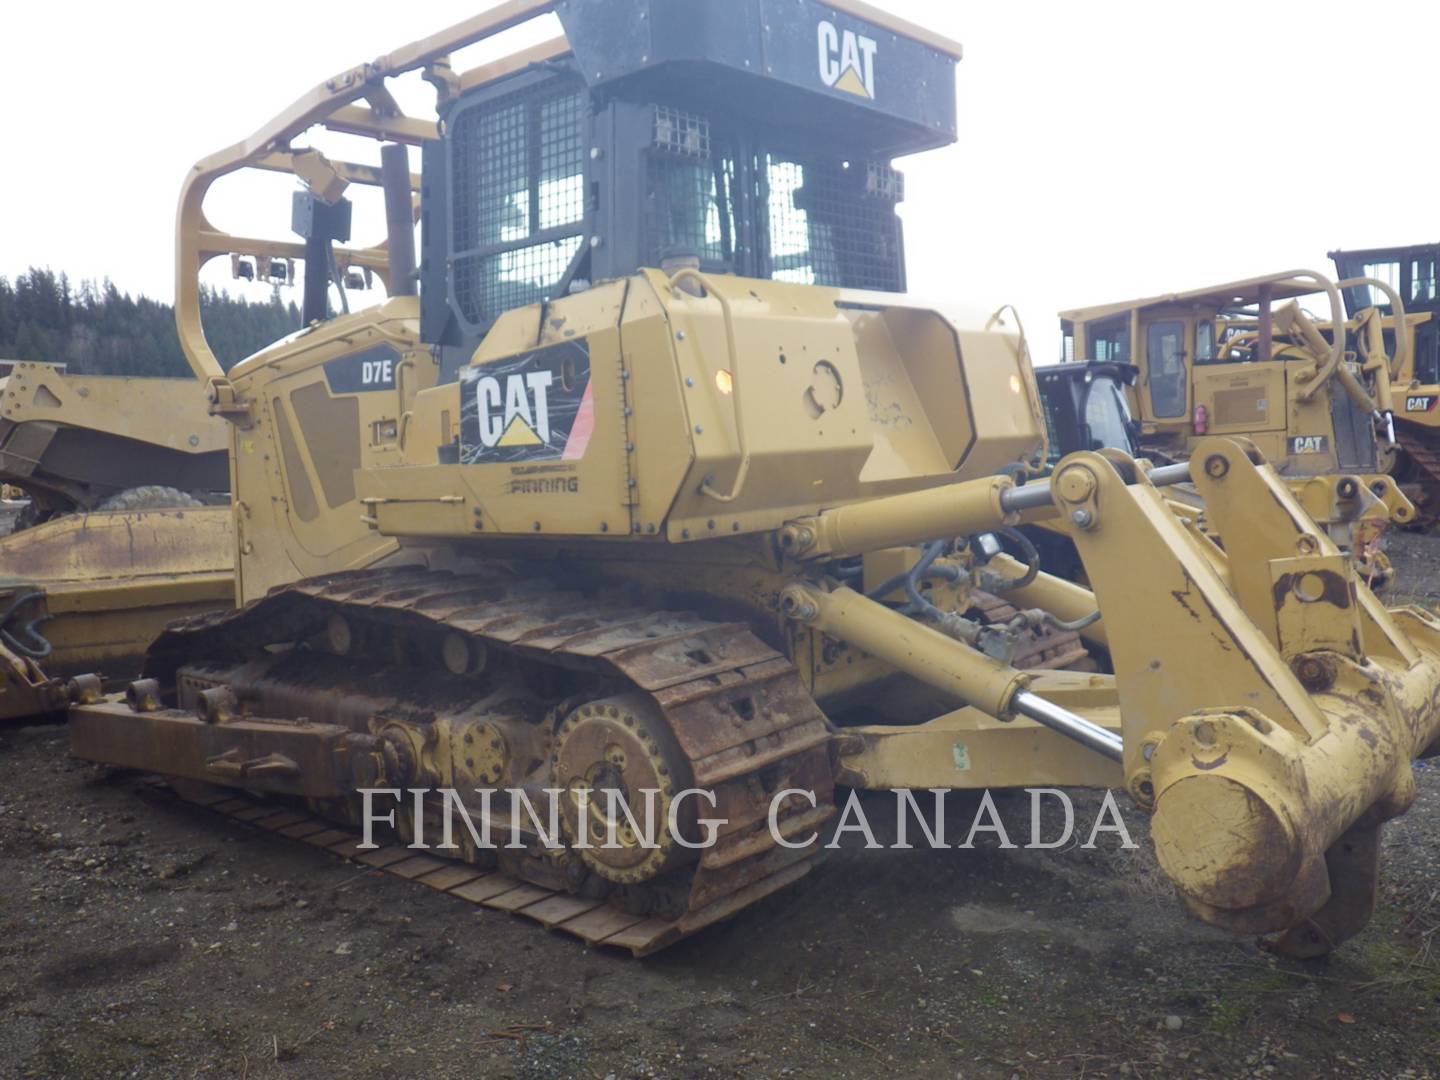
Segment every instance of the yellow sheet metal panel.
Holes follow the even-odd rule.
[[[435,358],[418,342],[418,301],[401,296],[374,308],[334,319],[272,346],[232,369],[230,377],[240,403],[231,430],[238,596],[245,601],[298,577],[371,564],[395,551],[396,542],[373,532],[352,488],[357,466],[370,467],[398,460],[404,415],[420,390],[433,385],[439,372]]]

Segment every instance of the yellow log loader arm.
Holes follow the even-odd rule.
[[[836,810],[837,788],[1066,786],[1119,787],[1150,813],[1158,858],[1188,908],[1207,921],[1307,955],[1328,950],[1363,927],[1375,897],[1379,827],[1412,799],[1411,760],[1440,736],[1440,623],[1421,610],[1386,611],[1251,441],[1207,436],[1184,464],[1153,469],[1115,450],[1068,453],[1045,482],[1015,481],[1046,450],[1040,400],[1022,340],[983,311],[940,310],[906,298],[897,157],[954,142],[956,45],[853,0],[799,0],[758,23],[720,1],[513,2],[324,82],[255,136],[196,166],[181,195],[179,317],[188,355],[231,430],[240,608],[175,624],[151,645],[143,675],[122,698],[88,695],[71,710],[72,751],[81,757],[287,801],[295,816],[216,794],[207,801],[351,854],[369,790],[421,788],[430,822],[458,800],[477,833],[458,825],[449,864],[382,849],[369,859],[473,901],[526,914],[591,942],[651,953],[798,881],[823,853],[813,838]],[[306,260],[307,330],[221,375],[204,345],[192,279],[206,258],[277,255]],[[295,171],[305,245],[227,237],[205,224],[200,201],[215,177],[251,167]],[[1093,592],[1001,555],[995,538],[1033,513],[1050,513],[1076,545]],[[390,149],[380,164],[330,162],[298,141],[316,127],[422,144],[419,182]],[[565,37],[475,71],[454,71],[449,55],[533,17],[554,14]],[[330,252],[346,227],[341,182],[386,182],[388,241]],[[389,278],[392,297],[378,307],[328,318],[326,287],[350,264]],[[386,81],[422,73],[439,91],[435,118],[401,116]],[[1193,482],[1225,546],[1172,509],[1167,487]],[[666,828],[647,836],[602,796],[641,808],[649,793]],[[419,190],[422,251],[410,274],[411,190]],[[424,825],[401,815],[394,828],[405,843]]]

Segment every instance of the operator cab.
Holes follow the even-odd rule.
[[[1440,243],[1330,252],[1339,280],[1367,277],[1387,283],[1399,294],[1414,335],[1412,344],[1413,372],[1408,373],[1414,383],[1424,386],[1440,385]],[[1393,316],[1390,300],[1381,290],[1362,284],[1342,289],[1347,317],[1354,318],[1366,309],[1375,308],[1387,319]],[[1393,328],[1383,331],[1387,355],[1396,356]]]
[[[466,362],[500,314],[651,268],[690,266],[705,272],[898,294],[906,289],[902,226],[897,210],[905,189],[893,159],[950,143],[955,139],[955,46],[856,5],[795,0],[783,17],[758,21],[736,19],[729,0],[625,0],[603,4],[561,4],[556,11],[567,34],[550,55],[459,91],[439,108],[441,139],[426,144],[423,157],[421,293],[423,341],[442,346],[444,379]]]
[[[1440,311],[1440,243],[1346,251],[1338,250],[1328,253],[1335,265],[1339,280],[1370,278],[1385,282],[1398,292],[1406,312]],[[1343,289],[1347,317],[1353,317],[1368,308],[1378,308],[1387,316],[1392,314],[1390,300],[1383,292],[1370,286],[1362,284]]]
[[[1083,450],[1115,449],[1139,457],[1138,425],[1133,420],[1127,398],[1127,388],[1133,386],[1139,369],[1129,363],[1094,361],[1085,363],[1064,363],[1034,368],[1044,410],[1048,443],[1047,465],[1052,468],[1067,454]]]
[[[1320,359],[1287,331],[1301,310],[1292,304],[1321,291],[1316,280],[1300,275],[1251,279],[1208,288],[1062,312],[1063,356],[1079,360],[1133,364],[1138,371],[1130,396],[1145,456],[1187,457],[1192,442],[1207,435],[1240,435],[1254,440],[1284,474],[1315,475],[1341,469],[1376,470],[1375,440],[1369,420],[1344,393],[1331,393],[1302,405],[1294,400],[1305,383],[1301,365],[1315,366]]]

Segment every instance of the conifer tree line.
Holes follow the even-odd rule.
[[[33,267],[12,282],[0,275],[0,360],[24,360],[63,363],[74,373],[149,376],[188,376],[191,372],[180,348],[172,304],[123,293],[110,281],[72,283],[66,274]],[[295,304],[282,301],[277,287],[268,302],[251,302],[202,285],[201,304],[207,338],[221,365],[228,370],[233,364],[300,327],[300,313]]]

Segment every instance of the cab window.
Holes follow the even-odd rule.
[[[1440,273],[1436,273],[1440,266],[1440,262],[1432,254],[1411,261],[1409,295],[1405,298],[1406,302],[1417,306],[1433,304],[1440,296]]]
[[[1440,325],[1433,320],[1417,325],[1414,338],[1414,365],[1415,379],[1423,385],[1429,386],[1440,382]]]
[[[1085,327],[1087,359],[1126,363],[1130,361],[1129,315],[1122,315],[1112,318],[1098,321]]]
[[[1176,418],[1185,416],[1187,399],[1187,379],[1184,348],[1184,324],[1178,320],[1153,323],[1146,329],[1146,357],[1152,408],[1157,418]]]
[[[1201,319],[1196,325],[1196,343],[1194,359],[1196,364],[1210,362],[1216,360],[1214,324],[1208,319]]]
[[[1108,377],[1098,377],[1089,386],[1085,406],[1085,421],[1091,443],[1090,449],[1110,448],[1135,453],[1130,433],[1130,415],[1122,388],[1115,380]]]

